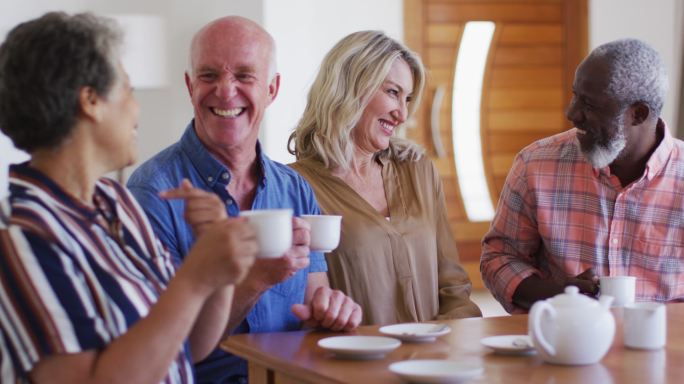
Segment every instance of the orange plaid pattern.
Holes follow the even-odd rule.
[[[601,276],[631,275],[637,277],[636,294],[638,300],[670,301],[684,298],[684,142],[674,139],[663,122],[659,121],[658,128],[665,136],[649,160],[642,177],[623,188],[617,177],[611,174],[609,168],[595,169],[586,161],[578,146],[575,129],[533,143],[518,154],[509,173],[491,226],[484,238],[480,269],[486,286],[510,313],[524,311],[512,303],[512,296],[521,281],[534,274],[561,282],[591,267]]]

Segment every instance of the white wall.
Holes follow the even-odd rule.
[[[676,131],[675,126],[678,120],[679,99],[681,83],[682,59],[684,12],[684,3],[680,0],[590,0],[589,7],[589,42],[592,49],[606,42],[621,38],[639,38],[654,47],[661,55],[667,68],[669,79],[669,89],[664,107],[661,115],[667,123],[671,126],[673,135]]]
[[[4,41],[7,32],[20,22],[33,18],[53,8],[53,1],[49,0],[33,0],[29,1],[24,1],[20,4],[16,1],[4,1],[0,2],[0,41]],[[8,165],[25,161],[30,157],[22,151],[17,150],[12,144],[11,140],[0,132],[0,198],[7,194],[7,181]],[[59,9],[69,12],[73,12],[83,8],[87,0],[62,0]]]

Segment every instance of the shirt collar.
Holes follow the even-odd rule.
[[[232,178],[230,169],[213,156],[200,140],[195,131],[193,119],[188,125],[180,141],[180,146],[182,150],[187,156],[192,164],[202,177],[205,182],[211,187],[218,183],[226,186]],[[272,172],[271,168],[270,159],[263,153],[259,140],[256,145],[257,158],[259,162],[260,170],[260,178],[259,182],[261,186],[265,186],[266,180]]]
[[[649,180],[651,179],[666,165],[674,146],[674,140],[666,124],[662,119],[658,119],[656,130],[657,134],[662,133],[663,137],[656,149],[652,154],[646,164],[645,171],[643,176]],[[612,175],[609,165],[605,167],[600,169],[592,168],[595,176],[597,177],[603,172],[607,177]],[[578,148],[579,146],[579,142],[577,142]]]
[[[95,219],[97,215],[97,211],[83,203],[63,189],[55,182],[40,171],[30,166],[28,160],[26,163],[10,165],[10,190],[11,196],[20,196],[25,193],[29,189],[40,189],[56,202],[64,209],[68,210],[86,220],[91,221]],[[98,185],[95,186],[94,195],[102,195]],[[28,185],[19,182],[25,182],[31,186]],[[107,195],[102,197],[107,199]]]
[[[646,178],[651,179],[663,169],[667,163],[674,147],[674,140],[665,122],[660,118],[657,123],[656,130],[658,133],[662,133],[663,138],[647,162],[645,174]]]

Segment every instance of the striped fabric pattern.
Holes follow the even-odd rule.
[[[486,285],[509,312],[518,313],[524,311],[512,304],[512,296],[521,281],[533,274],[552,278],[560,283],[592,266],[599,276],[637,276],[636,295],[638,300],[666,301],[684,299],[684,142],[673,138],[662,120],[657,126],[664,138],[652,155],[641,178],[623,188],[616,176],[611,175],[609,167],[597,170],[586,161],[578,146],[575,129],[533,143],[518,154],[506,181],[493,222],[483,241],[481,272]]]
[[[42,357],[60,353],[75,353],[104,347],[147,314],[175,271],[170,258],[155,235],[141,208],[124,188],[112,180],[102,178],[96,185],[94,201],[97,209],[93,210],[69,196],[53,182],[27,165],[17,165],[10,168],[10,196],[2,202],[0,220],[0,312],[2,382],[10,382],[13,375],[20,381],[27,381],[27,374]],[[187,343],[180,350],[164,381],[170,383],[194,382]],[[13,369],[6,368],[11,360]]]

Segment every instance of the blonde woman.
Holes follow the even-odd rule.
[[[434,166],[414,144],[396,137],[395,132],[417,108],[425,81],[424,69],[419,58],[400,43],[377,31],[363,31],[351,34],[336,44],[323,60],[319,73],[309,93],[306,110],[289,140],[298,161],[291,166],[309,180],[323,213],[343,216],[342,239],[337,249],[326,255],[331,286],[344,292],[363,307],[363,324],[379,324],[477,316],[482,316],[479,309],[469,298],[472,283],[460,265],[454,241],[447,221],[445,201],[440,178]]]

